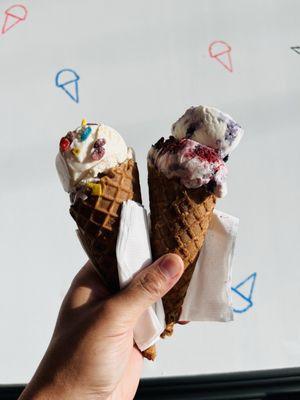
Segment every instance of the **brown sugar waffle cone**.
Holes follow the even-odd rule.
[[[119,290],[119,286],[116,253],[116,245],[119,227],[121,206],[124,201],[131,199],[141,203],[141,199],[138,170],[137,165],[133,160],[129,160],[112,169],[100,178],[100,182],[92,185],[87,184],[86,189],[87,199],[83,200],[79,197],[70,208],[70,212],[77,224],[78,228],[78,235],[85,250],[90,260],[96,269],[108,289],[113,293]],[[94,189],[92,192],[91,187]]]
[[[128,160],[117,167],[111,169],[100,178],[100,182],[94,183],[91,185],[87,184],[85,191],[88,197],[84,200],[79,197],[70,208],[70,212],[78,227],[78,236],[89,258],[99,275],[104,284],[112,294],[120,290],[117,265],[116,246],[119,228],[120,216],[122,203],[129,199],[141,203],[141,197],[138,168],[136,163],[132,160]],[[154,349],[151,347],[142,354],[149,359],[154,360],[156,354]]]
[[[185,271],[182,276],[175,286],[163,297],[166,325],[165,331],[163,332],[162,337],[172,335],[174,325],[179,319],[184,298],[195,267],[196,262],[204,240],[212,215],[216,201],[216,197],[204,187],[193,189],[186,189],[177,179],[168,179],[155,168],[149,165],[148,168],[148,177],[149,193],[151,216],[151,243],[153,259],[156,259],[167,253],[174,253],[179,255],[183,259]]]
[[[149,348],[142,352],[143,356],[149,360],[153,360],[152,361],[156,358],[157,353],[156,352],[156,346],[154,345],[150,346]]]

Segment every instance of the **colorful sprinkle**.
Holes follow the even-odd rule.
[[[92,131],[91,127],[87,127],[81,135],[80,139],[82,140],[80,141],[85,141],[91,133]]]
[[[84,117],[84,119],[82,119],[81,126],[86,126],[87,125],[87,121]]]
[[[77,147],[75,147],[72,149],[72,153],[76,156],[78,156],[80,152],[80,149]]]
[[[61,138],[59,146],[60,146],[60,150],[63,152],[67,151],[68,150],[70,146],[70,142],[68,138],[64,137],[62,138]]]
[[[88,188],[91,189],[92,193],[92,195],[97,196],[101,196],[102,194],[102,187],[100,183],[96,183],[88,182],[87,185]]]

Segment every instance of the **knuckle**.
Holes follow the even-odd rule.
[[[157,299],[155,298],[161,297],[165,290],[166,283],[166,279],[162,273],[157,270],[150,270],[152,271],[148,271],[142,275],[138,281],[138,286],[143,290],[146,295],[152,299]]]

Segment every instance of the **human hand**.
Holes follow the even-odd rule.
[[[139,350],[135,347],[133,339],[133,329],[140,315],[152,304],[164,295],[179,279],[183,271],[183,263],[180,257],[173,254],[169,254],[160,258],[156,262],[139,272],[128,286],[114,296],[110,296],[107,290],[102,284],[97,274],[89,262],[84,266],[76,276],[62,304],[51,342],[34,376],[18,400],[54,400],[58,399],[71,400],[133,399],[139,382],[142,368],[143,358]]]

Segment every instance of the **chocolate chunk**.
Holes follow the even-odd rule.
[[[188,138],[192,137],[194,133],[197,129],[201,128],[202,124],[202,122],[200,121],[195,121],[197,122],[192,122],[188,127],[186,131],[186,137]]]
[[[162,145],[163,147],[164,142],[164,138],[162,137],[152,146],[157,150],[161,149]]]
[[[212,193],[214,192],[216,186],[216,182],[213,180],[211,180],[207,185],[207,190]]]

